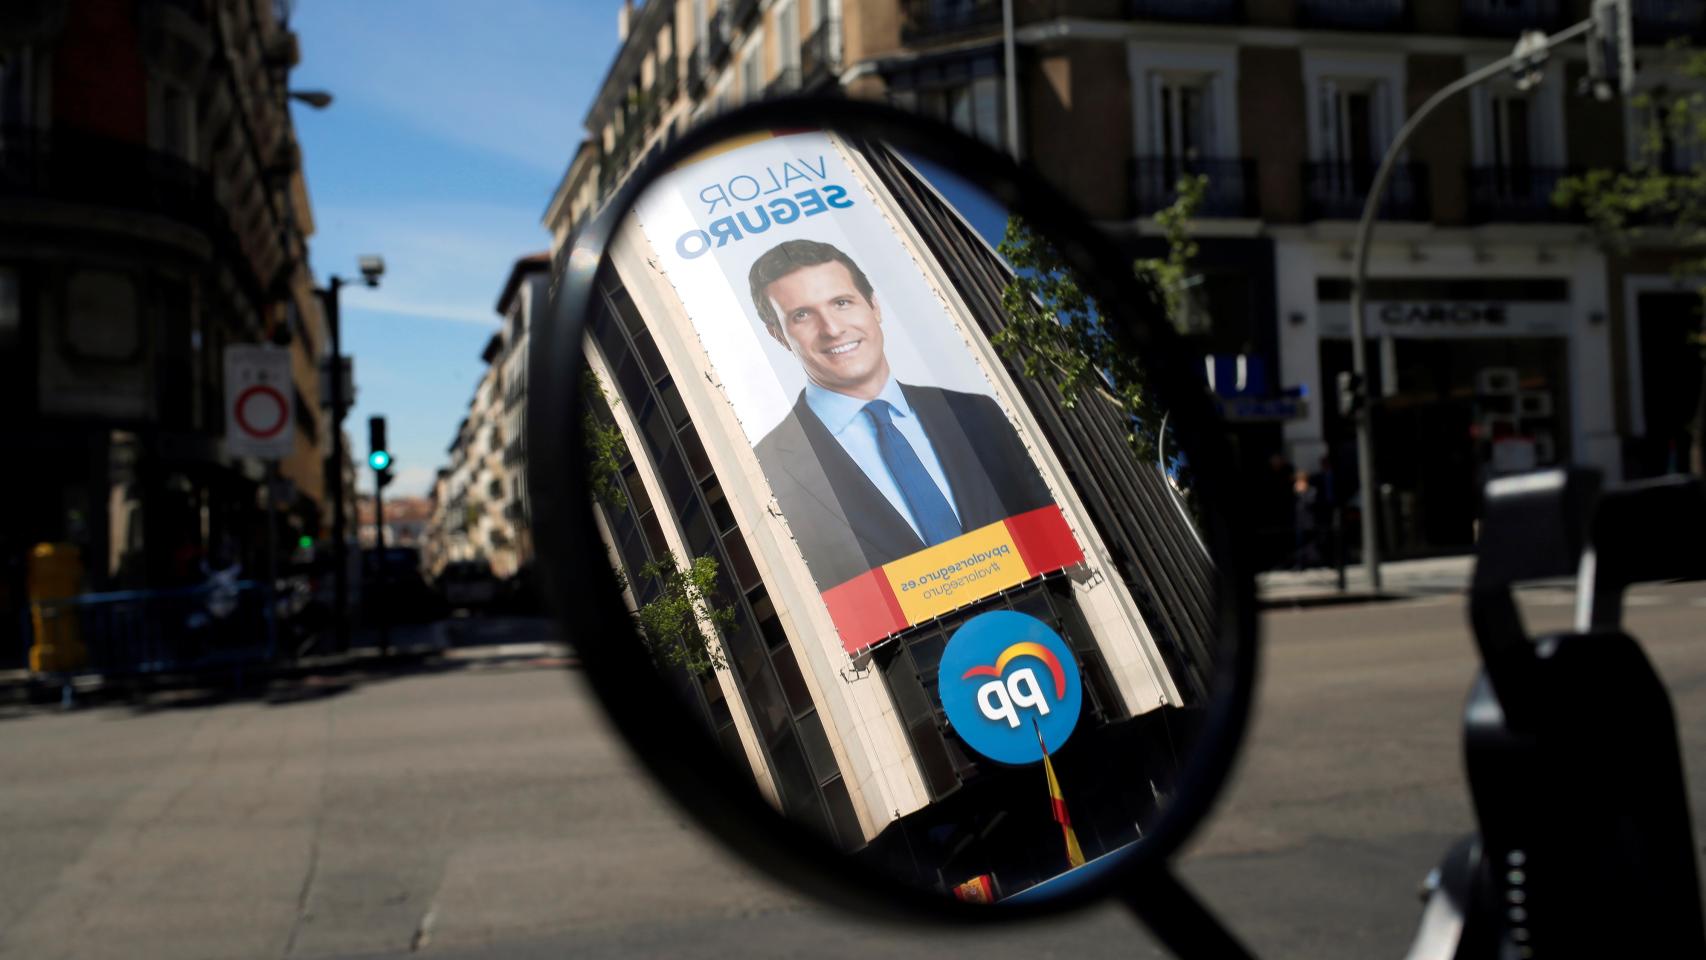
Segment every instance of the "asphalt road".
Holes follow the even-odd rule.
[[[146,705],[0,712],[0,956],[21,958],[402,957],[1140,957],[1165,955],[1122,908],[1109,906],[1030,926],[952,932],[887,926],[800,899],[714,847],[652,789],[606,729],[572,670],[524,643],[540,634],[510,623],[501,639],[521,646],[486,647],[405,671],[314,676],[244,699],[158,697]],[[1459,597],[1269,613],[1264,675],[1254,732],[1232,787],[1185,857],[1180,872],[1261,957],[1402,957],[1419,915],[1416,884],[1472,819],[1459,764],[1459,713],[1474,665]],[[1706,615],[1706,586],[1643,588],[1629,614],[1674,693],[1690,771],[1706,768],[1706,650],[1697,649]],[[1568,596],[1539,590],[1524,601],[1536,625],[1566,623]],[[1690,779],[1695,811],[1706,810],[1699,776]]]

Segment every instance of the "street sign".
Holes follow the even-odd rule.
[[[294,418],[294,386],[291,374],[290,352],[286,349],[262,345],[233,345],[224,348],[226,448],[230,456],[249,456],[267,459],[281,459],[293,452],[295,441]]]

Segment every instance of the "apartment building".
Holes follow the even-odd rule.
[[[222,351],[228,344],[287,343],[292,362],[295,450],[279,464],[290,497],[270,520],[282,545],[320,533],[331,422],[320,410],[317,372],[327,335],[306,259],[314,224],[287,101],[289,72],[299,57],[286,3],[222,0],[200,3],[91,0],[77,3],[23,4],[0,18],[0,314],[0,391],[5,397],[4,444],[17,468],[6,472],[6,526],[0,537],[12,600],[24,597],[24,558],[35,543],[71,544],[80,552],[83,590],[160,588],[198,581],[200,560],[220,552],[254,570],[264,569],[263,463],[225,452]]]
[[[541,252],[516,259],[495,304],[501,325],[482,348],[483,373],[449,447],[450,465],[437,473],[432,493],[432,515],[425,538],[429,546],[424,562],[429,575],[435,575],[450,561],[485,560],[500,579],[513,576],[533,558],[525,478],[525,416],[529,331],[548,303],[549,259]]]
[[[1410,112],[1449,81],[1508,52],[1521,29],[1554,30],[1587,16],[1586,0],[1014,0],[1018,116],[1005,113],[1001,3],[987,0],[904,0],[844,5],[834,0],[676,0],[620,10],[622,46],[586,119],[587,135],[544,216],[557,249],[635,165],[698,119],[746,99],[802,88],[884,99],[943,119],[998,146],[1016,135],[1019,153],[1140,255],[1161,250],[1153,213],[1170,202],[1180,173],[1202,173],[1209,186],[1194,229],[1200,243],[1192,330],[1240,444],[1257,461],[1272,453],[1307,471],[1330,463],[1341,478],[1354,475],[1350,425],[1336,414],[1335,375],[1350,368],[1348,283],[1354,223],[1379,159]],[[1600,102],[1579,92],[1586,52],[1562,50],[1532,90],[1495,80],[1442,110],[1410,145],[1386,194],[1370,263],[1369,342],[1381,493],[1371,507],[1392,555],[1462,550],[1471,542],[1481,481],[1501,473],[1567,462],[1598,467],[1614,478],[1661,472],[1691,409],[1674,367],[1693,319],[1691,293],[1669,270],[1678,253],[1657,241],[1628,255],[1608,255],[1577,217],[1551,203],[1552,189],[1566,172],[1631,163],[1646,119],[1622,101]],[[1687,83],[1667,67],[1664,43],[1704,36],[1703,0],[1635,0],[1634,20],[1646,86]]]
[[[500,499],[502,516],[509,528],[517,569],[530,563],[533,555],[525,472],[526,452],[525,416],[530,332],[535,322],[547,310],[549,287],[549,256],[542,252],[517,259],[499,297],[496,308],[503,324],[503,346],[500,360],[503,388],[502,433],[504,444],[501,459],[502,473],[506,487]]]

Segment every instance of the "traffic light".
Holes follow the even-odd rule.
[[[370,453],[368,459],[368,465],[376,474],[376,489],[381,489],[393,480],[392,469],[393,459],[387,448],[386,437],[386,419],[382,416],[370,417],[369,426]]]
[[[1366,385],[1362,377],[1350,371],[1344,371],[1337,374],[1336,382],[1337,390],[1337,405],[1340,416],[1349,419],[1354,419],[1361,416],[1366,406]]]
[[[370,452],[368,460],[369,466],[376,471],[387,469],[391,462],[391,456],[388,451],[386,439],[386,419],[382,416],[374,416],[369,418],[369,440]]]

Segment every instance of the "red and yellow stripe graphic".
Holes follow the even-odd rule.
[[[1050,797],[1053,818],[1062,827],[1067,857],[1070,867],[1083,866],[1086,862],[1071,824],[1070,817],[1060,784],[1053,769],[1040,725],[1034,716],[1032,722],[1038,738]]]
[[[1064,797],[1048,756],[1045,754],[1043,760],[1052,805],[1053,817],[1062,827],[1068,861],[1071,867],[1082,866],[1086,862],[1072,826]]]
[[[858,654],[900,631],[1046,573],[1082,562],[1085,556],[1058,506],[1053,505],[1010,517],[874,569],[823,592],[822,596],[848,654]]]

